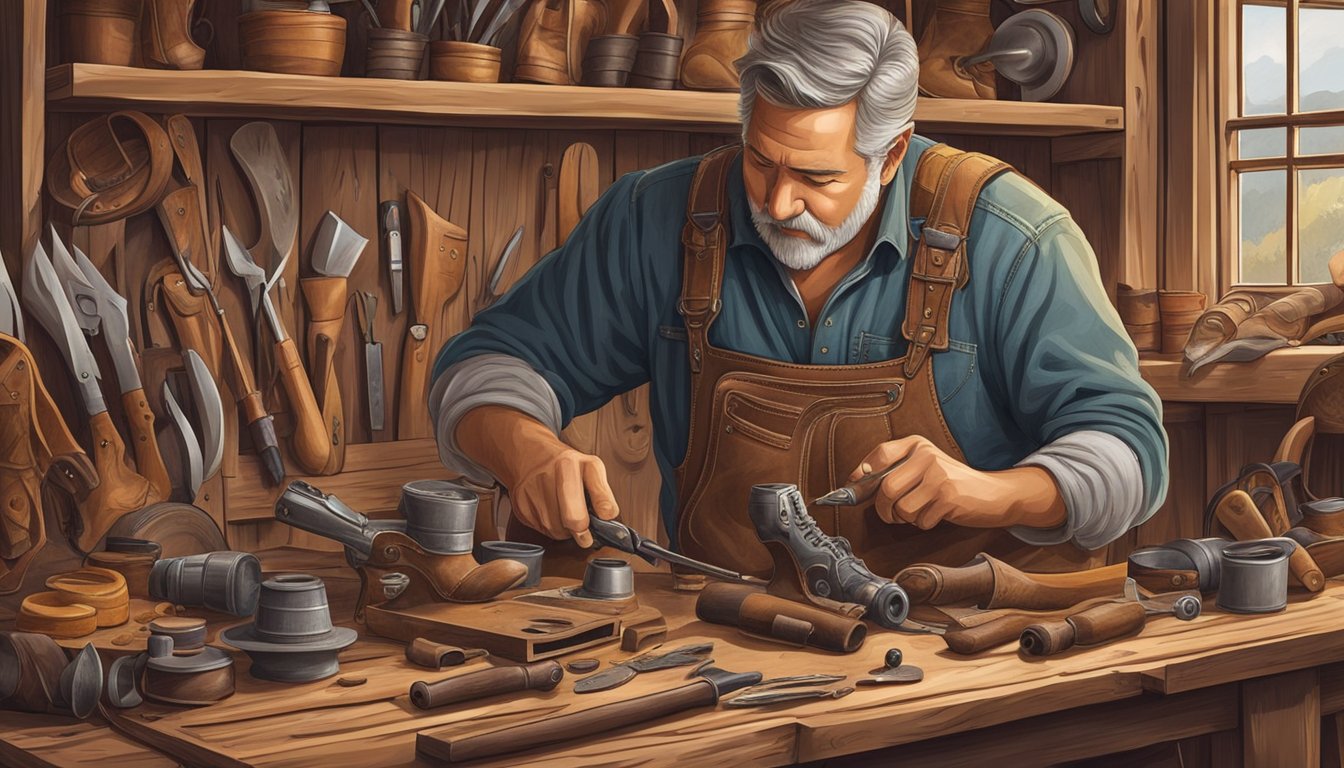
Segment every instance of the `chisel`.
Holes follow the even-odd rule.
[[[382,231],[382,242],[391,284],[392,311],[394,315],[402,313],[404,289],[404,265],[401,234],[402,206],[396,199],[381,202],[379,210],[380,227]]]
[[[357,294],[358,300],[356,306],[360,329],[364,340],[367,403],[370,430],[381,431],[384,427],[384,417],[385,409],[383,385],[384,381],[382,349],[382,344],[375,339],[374,323],[376,318],[377,298],[372,292],[362,291]]]

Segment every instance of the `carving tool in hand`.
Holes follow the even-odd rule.
[[[870,501],[876,494],[883,480],[892,472],[904,464],[904,459],[884,469],[869,472],[853,482],[832,491],[812,501],[810,506],[851,506]]]
[[[274,353],[280,376],[291,407],[295,413],[293,434],[291,440],[294,459],[305,472],[318,473],[325,466],[330,450],[320,413],[294,341],[289,337],[270,297],[270,288],[283,270],[288,254],[283,257],[273,276],[268,280],[265,271],[253,261],[251,255],[226,225],[222,230],[226,260],[232,272],[243,279],[250,295],[254,296],[268,324],[274,339]]]
[[[623,552],[636,555],[655,565],[662,560],[727,581],[756,585],[767,585],[767,581],[735,572],[676,553],[644,537],[625,524],[615,520],[603,520],[590,512],[589,529],[594,539],[594,547],[607,546]]]
[[[403,254],[402,225],[403,216],[401,203],[396,200],[388,200],[381,203],[379,209],[379,216],[384,256],[386,260],[391,289],[392,314],[396,315],[402,312],[404,292],[404,258]]]
[[[357,295],[356,309],[361,333],[364,343],[367,403],[370,429],[374,431],[381,431],[384,427],[385,404],[384,399],[384,379],[382,349],[382,343],[375,339],[375,321],[378,302],[375,294],[361,290]]]

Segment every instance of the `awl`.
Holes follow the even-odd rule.
[[[404,295],[404,267],[401,231],[402,227],[402,206],[398,200],[390,200],[380,203],[379,214],[383,248],[388,270],[391,289],[393,315],[402,313]]]
[[[735,572],[676,553],[644,537],[628,526],[618,521],[601,519],[590,513],[589,528],[596,546],[608,546],[623,552],[636,555],[655,565],[660,559],[702,573],[727,581],[764,586],[766,581]]]

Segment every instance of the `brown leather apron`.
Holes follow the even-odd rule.
[[[685,555],[767,578],[773,565],[746,514],[751,485],[770,482],[797,483],[809,500],[843,484],[862,459],[882,442],[918,433],[957,460],[965,460],[939,407],[929,353],[948,348],[948,318],[953,295],[969,278],[964,237],[981,187],[1010,166],[992,158],[936,145],[921,157],[911,191],[911,216],[927,219],[916,249],[902,334],[911,343],[904,357],[877,363],[841,366],[796,364],[718,348],[709,343],[709,329],[722,307],[720,296],[729,239],[726,181],[739,147],[726,147],[706,155],[694,177],[683,236],[684,270],[680,310],[686,326],[691,380],[690,428],[687,455],[678,469],[678,545]],[[891,574],[916,561],[960,566],[982,551],[1017,565],[1037,570],[1069,570],[1092,566],[1092,557],[1068,543],[1042,549],[1025,544],[1003,529],[974,529],[943,523],[928,531],[882,522],[871,504],[865,508],[841,507],[812,511],[827,534],[844,536],[875,573]]]

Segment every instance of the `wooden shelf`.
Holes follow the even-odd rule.
[[[1344,346],[1310,345],[1302,347],[1277,350],[1256,361],[1235,363],[1217,363],[1200,369],[1193,378],[1182,378],[1182,359],[1180,355],[1143,355],[1140,364],[1141,374],[1166,402],[1295,404],[1306,380],[1321,363],[1344,352]]]
[[[725,132],[737,124],[737,94],[616,88],[565,87],[515,83],[494,85],[427,81],[397,81],[357,78],[334,78],[216,70],[184,72],[73,63],[48,69],[46,88],[49,111],[89,111],[121,108],[198,115],[329,121],[443,125],[492,125],[526,127],[652,127]],[[1124,130],[1123,108],[1109,106],[920,98],[915,116],[922,132],[1007,135],[1059,136]]]

